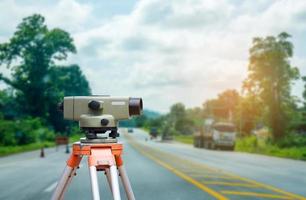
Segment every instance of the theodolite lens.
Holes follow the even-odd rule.
[[[143,103],[141,98],[130,98],[129,101],[129,115],[131,116],[140,115],[143,109]]]

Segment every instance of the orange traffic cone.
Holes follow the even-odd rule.
[[[69,146],[67,143],[66,148],[66,153],[69,154],[70,153]]]
[[[41,147],[40,157],[42,158],[45,157],[44,148],[45,147]]]

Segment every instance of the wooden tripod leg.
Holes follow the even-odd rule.
[[[62,175],[59,181],[51,199],[54,200],[60,200],[62,199],[67,188],[69,183],[71,182],[73,176],[76,169],[79,165],[80,162],[82,158],[78,155],[74,155],[73,152],[67,162],[67,166],[66,166]]]

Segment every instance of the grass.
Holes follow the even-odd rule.
[[[69,142],[71,143],[76,142],[80,140],[80,138],[85,137],[85,135],[83,134],[75,134],[69,137]]]
[[[267,155],[271,156],[301,160],[306,160],[306,146],[300,146],[284,147],[280,147],[276,145],[270,144],[266,142],[263,140],[259,140],[254,136],[250,137],[244,138],[239,138],[236,140],[235,151],[241,152],[245,152],[259,154]],[[187,144],[193,144],[193,136],[191,135],[176,135],[174,138],[176,141]]]
[[[182,143],[189,144],[193,144],[193,135],[176,135],[175,137],[174,135],[174,140],[175,140]]]
[[[260,154],[279,157],[295,159],[302,160],[306,160],[306,147],[304,146],[281,147],[273,144],[270,144],[264,141],[260,140],[258,140],[254,135],[250,137],[237,139],[235,149],[235,151],[246,152]]]
[[[55,143],[53,142],[45,142],[41,143],[34,143],[25,145],[15,146],[0,146],[0,157],[9,155],[24,152],[31,151],[39,149],[43,146],[46,147],[51,147],[55,146]]]
[[[19,153],[36,150],[41,148],[43,146],[46,148],[55,146],[55,142],[44,142],[42,143],[34,143],[25,145],[15,146],[0,146],[0,157],[1,157],[13,154]],[[75,134],[69,138],[69,142],[72,143],[80,140],[80,138],[84,135]]]

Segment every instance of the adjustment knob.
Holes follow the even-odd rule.
[[[58,111],[63,112],[64,108],[64,104],[65,103],[61,102],[59,103],[57,109],[58,107]]]
[[[101,105],[100,102],[93,100],[88,103],[88,107],[93,110],[99,110]]]
[[[107,126],[109,122],[109,120],[107,119],[101,119],[101,125],[103,126]]]

